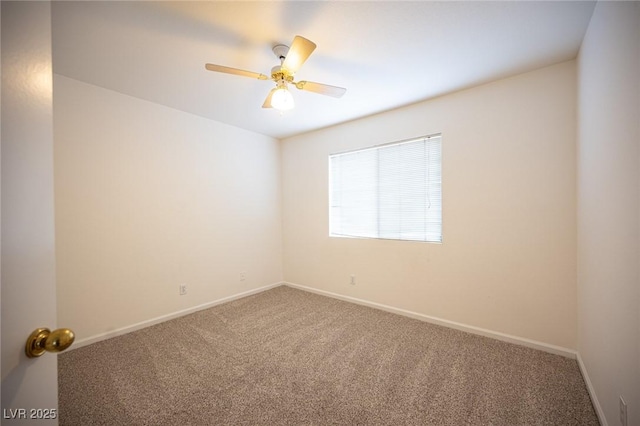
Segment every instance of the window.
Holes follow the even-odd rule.
[[[438,242],[442,241],[441,167],[441,135],[433,135],[415,139],[330,155],[330,236],[336,236]]]

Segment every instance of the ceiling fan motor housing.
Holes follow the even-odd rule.
[[[280,61],[281,65],[276,66],[272,68],[271,73],[271,78],[279,84],[285,84],[293,81],[293,75],[287,70],[281,66],[283,64],[286,57],[289,51],[289,46],[278,44],[273,47],[273,51],[276,56]]]
[[[293,76],[289,71],[285,69],[280,66],[274,66],[271,70],[271,77],[274,81],[279,82],[285,82],[289,83],[293,81]]]

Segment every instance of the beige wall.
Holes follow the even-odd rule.
[[[284,278],[289,282],[435,317],[571,349],[576,348],[576,283],[575,106],[576,92],[575,61],[570,61],[368,118],[286,139],[282,143]],[[341,151],[409,138],[442,131],[443,140],[443,244],[336,238],[328,238],[328,154]],[[356,274],[357,285],[349,285],[349,274]]]
[[[628,425],[640,425],[640,145],[640,3],[605,2],[597,4],[578,58],[578,262],[578,350],[603,414],[608,425],[618,425],[618,398],[622,395],[628,404]]]
[[[81,340],[281,281],[280,153],[277,140],[67,78],[54,75],[55,197],[58,304],[58,322],[74,329]],[[188,294],[180,297],[178,289],[181,283],[188,285]],[[238,280],[241,271],[248,273],[245,281]]]

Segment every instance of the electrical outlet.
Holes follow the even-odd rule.
[[[356,278],[354,274],[353,274],[351,275],[350,276],[350,284],[352,285],[356,285]]]
[[[623,426],[627,426],[627,405],[622,396],[620,396],[619,399],[619,409],[620,425]]]
[[[180,284],[179,287],[179,294],[182,295],[186,295],[187,293],[187,285],[185,284]]]
[[[245,281],[247,276],[247,275],[246,271],[242,271],[241,273],[240,271],[239,277],[240,281]]]

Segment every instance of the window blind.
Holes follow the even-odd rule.
[[[436,135],[337,154],[330,155],[330,235],[335,236],[442,242],[441,135]]]

